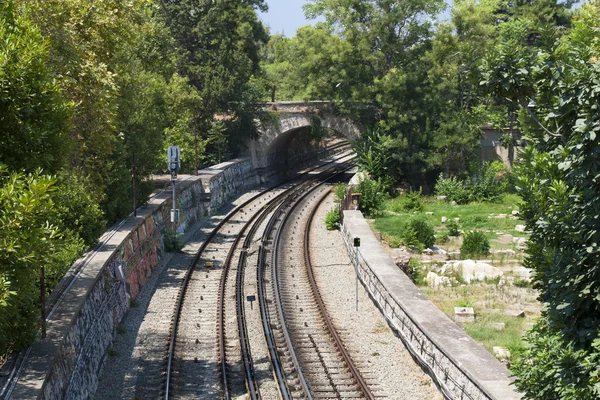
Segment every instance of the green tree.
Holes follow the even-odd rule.
[[[597,4],[583,5],[580,19],[574,22],[574,30],[554,51],[542,54],[536,72],[536,123],[528,125],[528,147],[522,154],[523,161],[518,170],[519,181],[518,189],[524,201],[521,211],[531,235],[529,241],[526,265],[535,271],[534,284],[540,291],[540,299],[545,306],[537,326],[526,336],[530,346],[513,369],[518,378],[516,385],[530,399],[560,398],[565,399],[597,398],[600,394],[598,363],[600,356],[600,289],[598,277],[600,273],[600,231],[598,222],[600,193],[597,180],[600,172],[597,156],[600,146],[598,139],[600,129],[597,108],[600,98],[599,32],[600,8]]]
[[[37,168],[43,168],[49,171],[56,171],[63,166],[70,146],[68,134],[68,105],[64,100],[59,87],[45,63],[49,55],[47,41],[43,39],[39,30],[27,17],[18,15],[14,1],[5,1],[0,4],[0,79],[0,129],[1,133],[0,148],[0,161],[13,170],[22,170],[33,171]]]
[[[38,284],[40,267],[46,267],[50,285],[55,284],[84,246],[82,240],[69,232],[61,233],[57,224],[60,220],[57,215],[52,197],[55,182],[54,178],[36,172],[28,175],[17,173],[9,174],[5,166],[0,166],[0,275],[2,283],[2,301],[4,305],[0,309],[0,350],[4,355],[9,351],[19,349],[29,344],[34,337],[36,330],[36,322],[39,315],[39,306],[40,290]]]

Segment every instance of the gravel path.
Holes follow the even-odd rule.
[[[311,230],[311,247],[315,273],[319,288],[328,310],[354,359],[365,366],[369,373],[366,377],[369,382],[377,380],[376,395],[391,399],[443,399],[429,376],[417,366],[399,338],[390,330],[385,320],[360,283],[358,288],[359,310],[355,310],[355,274],[339,231],[327,231],[323,222],[326,212],[335,206],[333,193],[322,204],[315,217]]]

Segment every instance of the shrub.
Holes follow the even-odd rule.
[[[415,229],[407,225],[403,232],[402,238],[405,246],[417,251],[423,251],[424,245],[418,240],[417,233]]]
[[[453,220],[449,220],[446,222],[446,226],[449,231],[448,235],[451,236],[460,236],[460,231],[458,222],[457,222]]]
[[[163,240],[166,253],[167,252],[180,252],[183,247],[183,243],[181,237],[174,229],[169,229],[165,231]]]
[[[348,185],[344,183],[341,182],[335,185],[335,201],[337,202],[341,202],[345,196],[347,192]]]
[[[325,221],[326,229],[329,230],[334,230],[338,229],[340,222],[340,216],[339,211],[335,208],[333,208],[326,213],[325,217]]]
[[[415,284],[420,285],[424,284],[424,277],[423,268],[419,262],[417,258],[411,258],[408,263],[408,274],[411,279]]]
[[[441,196],[446,196],[448,201],[454,201],[458,204],[465,204],[470,201],[471,195],[464,182],[455,177],[448,178],[444,178],[441,173],[434,187],[436,195]]]
[[[419,246],[419,248],[430,248],[434,245],[435,241],[434,228],[422,218],[412,218],[408,223],[404,233],[405,243],[406,244],[407,231],[409,231],[408,235],[412,242],[413,238],[410,236],[413,235],[412,231],[414,231],[414,238],[423,246]]]
[[[367,215],[371,216],[379,212],[382,208],[387,195],[385,185],[381,182],[369,178],[365,178],[359,182],[356,188],[356,192],[361,193],[359,208],[362,211]]]
[[[422,193],[421,190],[417,191],[410,191],[403,195],[403,199],[402,206],[403,210],[408,212],[413,211],[422,212],[424,208],[421,198]]]
[[[489,241],[483,232],[479,231],[468,231],[464,236],[463,243],[460,250],[461,258],[474,257],[488,254],[490,247]]]
[[[449,236],[446,234],[439,234],[436,236],[436,240],[435,243],[440,244],[444,244],[448,242],[449,240]]]

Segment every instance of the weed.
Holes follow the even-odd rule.
[[[513,283],[514,286],[522,288],[527,288],[531,287],[531,283],[529,280],[525,279],[515,279]]]
[[[180,252],[183,247],[183,243],[180,235],[174,229],[169,229],[164,232],[163,238],[165,250],[167,252]]]
[[[424,284],[424,269],[420,264],[418,258],[410,258],[408,265],[408,273],[411,279],[415,284],[420,286]]]
[[[460,236],[460,230],[458,222],[454,220],[448,220],[446,223],[446,228],[447,228],[449,232],[448,233],[449,236]]]
[[[340,216],[339,211],[335,208],[333,208],[326,213],[324,221],[325,221],[325,225],[327,230],[335,230],[339,228],[340,222]]]
[[[135,308],[139,307],[140,304],[138,300],[132,297],[129,297],[129,304],[130,308]]]
[[[127,330],[125,326],[121,324],[118,324],[116,327],[116,333],[119,334],[123,334],[127,333]]]
[[[336,184],[335,189],[335,202],[341,202],[345,196],[347,192],[348,185],[342,182]]]
[[[107,351],[107,355],[110,357],[118,357],[120,354],[120,352],[113,347],[110,347]]]
[[[376,351],[372,353],[372,356],[380,356],[380,353]]]

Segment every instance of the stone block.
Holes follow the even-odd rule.
[[[454,307],[455,319],[456,322],[474,322],[475,320],[475,316],[474,309],[471,307]]]
[[[493,352],[496,357],[500,359],[509,359],[511,355],[510,351],[507,349],[503,347],[499,346],[493,346]]]

